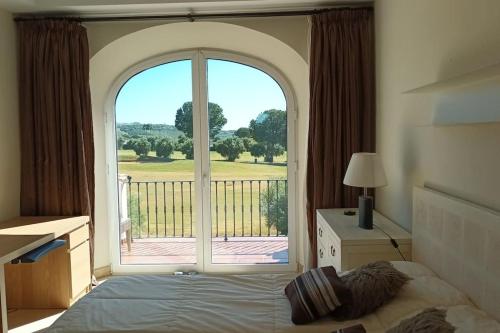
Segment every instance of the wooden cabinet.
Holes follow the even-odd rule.
[[[345,271],[367,263],[379,260],[404,260],[403,257],[407,260],[411,260],[411,235],[403,229],[374,210],[374,230],[366,230],[358,227],[358,215],[350,216],[344,215],[345,209],[321,209],[317,211],[317,245],[318,267],[334,266],[337,271]],[[390,238],[392,238],[398,243],[401,254],[391,243]]]
[[[70,307],[73,303],[90,290],[91,282],[89,239],[88,223],[59,238],[67,240],[66,245],[51,252],[38,262],[30,264],[5,264],[5,278],[7,294],[7,304],[9,309],[65,309]]]

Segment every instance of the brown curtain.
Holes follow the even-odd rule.
[[[309,238],[313,255],[313,266],[317,267],[316,209],[323,208],[357,207],[359,189],[343,185],[343,179],[352,154],[359,151],[370,152],[375,149],[374,29],[372,8],[340,9],[312,16],[310,62],[310,103],[307,171],[307,213]]]
[[[92,118],[89,81],[89,54],[86,30],[79,22],[65,20],[35,20],[18,22],[19,52],[19,70],[21,145],[22,168],[21,173],[21,215],[53,215],[64,216],[87,215],[91,217],[90,229],[91,237],[91,264],[93,269],[94,201],[94,152]]]

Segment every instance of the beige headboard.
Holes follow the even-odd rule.
[[[426,188],[415,187],[413,202],[413,225],[412,230],[413,260],[422,263],[431,269],[442,278],[467,294],[477,306],[500,321],[500,213],[470,203]]]

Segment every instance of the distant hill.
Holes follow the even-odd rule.
[[[120,132],[127,133],[129,137],[140,136],[147,136],[145,137],[154,136],[168,137],[174,139],[175,139],[183,133],[177,129],[173,125],[161,124],[144,124],[135,122],[133,123],[118,123],[117,128]]]
[[[117,134],[120,135],[120,133],[125,134],[125,133],[130,137],[139,136],[152,137],[150,136],[166,137],[170,138],[174,140],[178,138],[183,133],[177,129],[174,125],[160,124],[144,124],[136,122],[132,123],[117,123]],[[234,136],[235,130],[222,130],[217,137],[223,139]]]
[[[229,137],[233,137],[235,132],[235,130],[221,130],[217,136],[218,139],[224,139]]]

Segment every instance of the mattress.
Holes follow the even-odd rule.
[[[188,276],[156,275],[128,276],[110,278],[66,311],[46,332],[220,332],[328,332],[359,323],[363,324],[368,332],[384,332],[388,328],[398,323],[402,319],[431,306],[445,307],[453,310],[448,311],[450,319],[465,327],[467,333],[473,325],[486,329],[481,332],[500,332],[500,326],[473,307],[468,298],[462,293],[434,275],[431,271],[416,263],[394,262],[395,267],[413,278],[403,289],[397,297],[373,314],[354,321],[340,322],[327,318],[302,326],[295,326],[290,319],[291,309],[288,301],[283,292],[284,288],[296,275],[291,274],[213,275],[204,274]],[[469,309],[475,319],[466,320]]]

